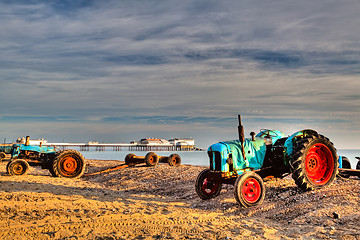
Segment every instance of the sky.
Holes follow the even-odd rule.
[[[45,138],[50,142],[84,142],[95,140],[101,142],[128,142],[145,138],[193,137],[197,146],[205,148],[215,142],[237,138],[237,115],[241,114],[246,136],[252,131],[257,132],[261,129],[278,129],[289,135],[301,129],[313,129],[326,136],[340,149],[360,149],[360,2],[356,0],[287,0],[239,0],[214,1],[210,0],[185,0],[179,1],[145,0],[0,0],[0,141],[12,142],[19,137],[30,135],[31,139]]]

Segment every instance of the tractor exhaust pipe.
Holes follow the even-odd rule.
[[[255,142],[255,137],[256,133],[255,132],[251,132],[250,134],[253,142],[254,140]]]
[[[238,115],[239,126],[238,127],[239,141],[240,139],[242,154],[245,161],[246,159],[244,145],[245,138],[244,135],[244,129],[241,123],[241,117],[242,116]]]

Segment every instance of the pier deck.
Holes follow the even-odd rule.
[[[92,150],[99,151],[105,151],[106,149],[114,151],[121,151],[125,150],[134,151],[192,151],[201,150],[191,145],[186,146],[182,145],[181,146],[177,145],[168,144],[143,144],[121,143],[100,143],[96,144],[80,143],[46,143],[45,146],[49,146],[54,145],[62,149],[67,149],[73,147],[79,147],[81,151],[88,151]]]
[[[203,149],[198,148],[192,145],[184,145],[162,144],[150,144],[128,143],[96,143],[92,144],[86,143],[43,143],[42,146],[54,146],[58,147],[63,150],[70,148],[79,147],[79,151],[104,151],[108,150],[117,151],[127,151],[125,150],[134,151],[203,151]],[[5,144],[0,144],[0,146],[11,146],[13,143],[7,143]]]

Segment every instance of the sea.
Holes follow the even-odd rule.
[[[182,151],[176,152],[160,151],[156,152],[160,156],[169,156],[173,153],[179,154],[181,158],[182,164],[192,165],[199,166],[209,166],[209,161],[208,156],[206,151]],[[119,160],[124,161],[126,154],[133,153],[138,156],[145,156],[147,152],[143,151],[125,151],[127,150],[119,151],[112,151],[112,149],[107,149],[104,151],[80,151],[86,159],[107,160]],[[355,169],[358,161],[355,157],[360,157],[360,149],[338,149],[337,151],[339,156],[343,156],[347,157],[350,161],[351,167]],[[74,148],[78,151],[79,149]]]

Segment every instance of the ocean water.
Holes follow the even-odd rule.
[[[179,154],[182,160],[182,164],[187,164],[199,166],[209,166],[209,161],[206,151],[184,152],[186,151],[174,152],[160,151],[156,152],[159,156],[168,156],[173,153]],[[106,160],[119,160],[123,161],[128,153],[133,153],[138,156],[144,156],[148,153],[144,151],[114,151],[110,150],[104,151],[81,151],[85,158],[89,159]],[[352,168],[356,168],[356,165],[358,161],[355,157],[360,157],[360,149],[338,149],[338,156],[346,156],[350,160]],[[75,149],[78,150],[80,149]]]
[[[190,152],[186,151],[175,152],[161,151],[154,151],[160,156],[169,156],[174,153],[180,154],[182,164],[202,166],[208,166],[209,164],[208,156],[206,151],[194,151]],[[109,160],[119,160],[124,161],[126,154],[132,153],[138,156],[144,156],[148,153],[145,151],[114,151],[110,150],[108,151],[80,151],[86,159]]]

